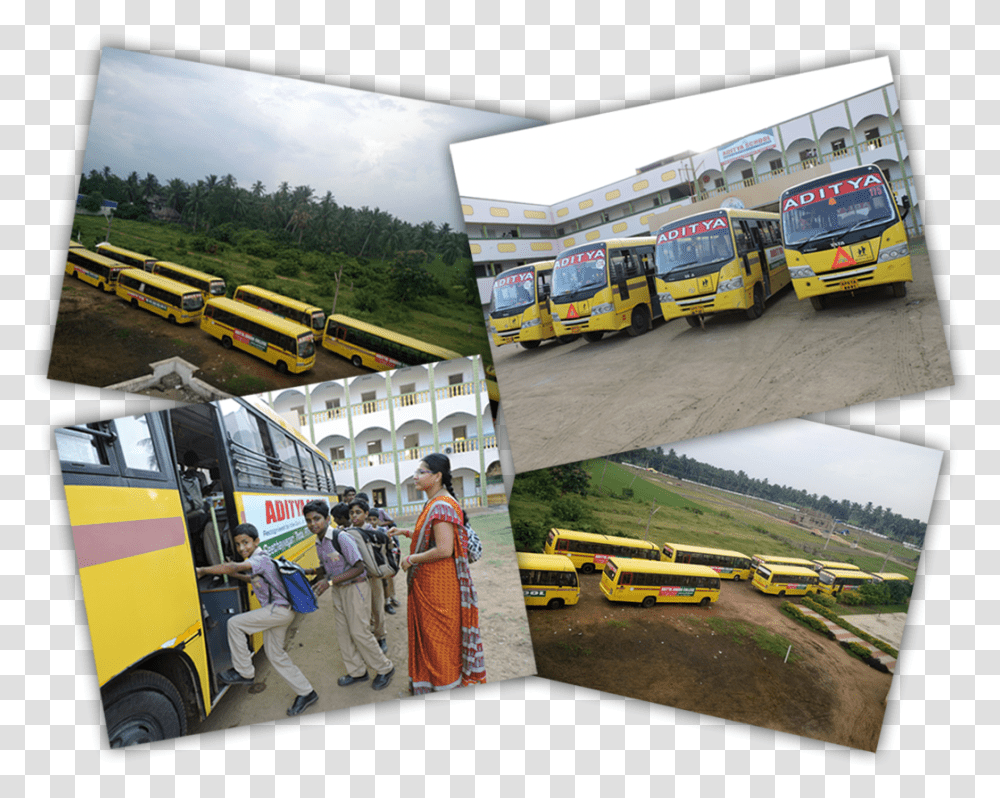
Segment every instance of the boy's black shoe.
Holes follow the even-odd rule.
[[[377,690],[384,689],[390,682],[395,670],[394,666],[390,671],[385,674],[378,674],[374,679],[372,683],[372,689]]]
[[[255,680],[244,677],[233,668],[229,668],[228,670],[218,674],[219,680],[228,685],[253,685]]]
[[[318,701],[318,695],[314,689],[310,694],[303,696],[297,696],[293,704],[287,711],[287,716],[294,716],[300,714],[307,708]]]
[[[355,677],[349,675],[341,676],[338,680],[338,685],[342,687],[350,686],[355,683],[367,681],[369,677],[366,671],[363,675]]]

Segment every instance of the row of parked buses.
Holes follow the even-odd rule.
[[[766,301],[791,282],[799,300],[808,298],[817,310],[824,309],[828,295],[888,284],[898,298],[906,295],[906,283],[913,280],[905,222],[910,203],[904,195],[901,211],[886,177],[876,165],[868,165],[825,175],[783,191],[776,214],[723,207],[679,219],[662,226],[653,236],[595,241],[565,250],[556,260],[524,265],[504,272],[495,279],[490,314],[492,340],[498,346],[516,342],[531,350],[548,338],[567,343],[582,335],[587,341],[598,341],[605,333],[626,330],[632,337],[647,332],[653,320],[683,317],[693,327],[700,326],[707,315],[740,310],[753,320],[762,315]]]
[[[761,592],[783,596],[822,592],[833,596],[871,581],[908,580],[904,575],[889,573],[870,574],[849,563],[758,554],[749,556],[737,551],[670,542],[659,545],[643,540],[554,528],[548,532],[542,554],[518,553],[518,559],[525,605],[555,608],[575,604],[580,599],[577,572],[589,573],[603,571],[599,589],[609,600],[640,603],[647,608],[661,601],[709,604],[718,600],[721,580],[748,581]]]
[[[351,361],[354,365],[379,371],[461,357],[458,353],[358,320],[337,314],[327,317],[321,308],[249,284],[236,287],[232,299],[226,298],[226,284],[221,278],[177,264],[163,261],[107,243],[98,244],[95,253],[72,241],[67,256],[66,273],[110,293],[115,293],[134,307],[146,309],[176,324],[199,323],[202,330],[220,340],[224,347],[242,350],[268,362],[281,372],[302,373],[315,365],[316,340],[324,348]],[[487,379],[491,399],[498,400],[495,380]]]

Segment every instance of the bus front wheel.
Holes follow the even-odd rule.
[[[651,317],[649,311],[645,305],[640,305],[633,309],[630,326],[627,330],[629,336],[634,337],[641,335],[648,331],[651,325]]]
[[[647,608],[652,608],[656,603],[656,598],[653,596],[646,596],[642,602],[642,607]]]
[[[827,305],[826,302],[826,298],[823,296],[814,296],[809,298],[813,308],[817,311],[821,311],[825,309]]]
[[[550,609],[561,609],[564,605],[564,600],[560,598],[553,598],[548,602],[547,607]]]
[[[529,341],[523,341],[519,342],[521,347],[529,350],[537,348],[541,342],[538,340],[533,340]]]
[[[362,359],[357,354],[351,358],[351,361],[354,366],[359,368],[362,367]]]
[[[131,306],[136,309],[138,309],[139,305],[139,304],[137,300],[133,298],[131,301]]]
[[[604,331],[593,331],[583,333],[584,339],[589,342],[595,342],[600,341],[604,334]]]
[[[581,572],[587,574],[593,573],[595,570],[594,563],[584,563],[581,567]]]
[[[734,582],[738,582],[741,580],[741,576],[739,574],[735,574],[733,578]]]
[[[700,604],[703,607],[707,607],[711,604],[711,599],[707,596],[701,599]]]
[[[777,595],[780,598],[784,598],[786,594],[787,593],[783,590],[780,590]]]
[[[186,720],[180,694],[171,682],[158,673],[139,670],[125,676],[107,693],[103,700],[110,744],[111,748],[120,748],[132,745],[179,737],[186,733]]]
[[[895,298],[904,298],[907,293],[907,287],[905,282],[901,281],[891,284],[892,293]]]
[[[751,307],[747,308],[746,312],[748,319],[753,320],[758,318],[764,313],[764,300],[763,289],[760,283],[757,283],[754,288],[753,297],[753,303]]]
[[[224,336],[221,340],[222,346],[227,350],[232,348],[233,344],[232,339],[228,336]]]
[[[284,361],[279,359],[275,365],[277,370],[280,374],[285,375],[288,373],[288,364]]]
[[[702,317],[695,315],[688,315],[684,317],[688,325],[693,328],[697,328],[703,326]]]

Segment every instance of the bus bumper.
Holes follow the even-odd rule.
[[[804,276],[793,276],[792,282],[797,298],[801,300],[817,296],[854,291],[865,288],[901,282],[913,282],[912,269],[910,255],[897,260],[854,267]]]

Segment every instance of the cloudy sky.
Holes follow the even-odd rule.
[[[270,194],[285,180],[292,187],[309,184],[320,198],[329,190],[340,205],[378,207],[414,225],[428,220],[461,228],[462,220],[448,148],[448,143],[539,125],[536,121],[475,110],[109,48],[103,49],[83,169],[84,174],[107,166],[122,179],[135,170],[142,179],[151,171],[163,184],[176,177],[190,183],[214,173],[220,178],[230,172],[245,189],[259,179]]]
[[[905,517],[927,522],[944,454],[937,450],[800,419],[785,421],[663,446],[663,452],[674,451],[721,468],[744,471],[750,477],[840,500],[845,499],[865,505],[868,501]]]
[[[451,150],[461,196],[551,205],[634,175],[637,168],[685,151],[703,152],[759,130],[894,81],[888,58],[884,57],[724,89],[494,136],[486,140],[464,141],[457,136]]]

